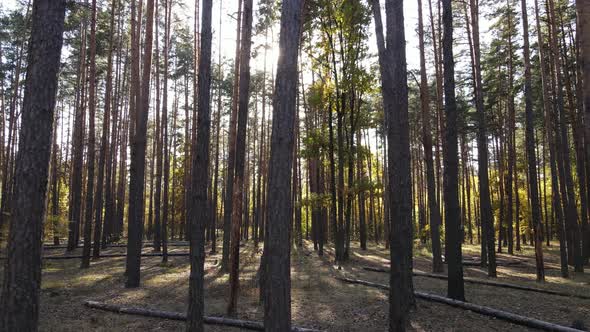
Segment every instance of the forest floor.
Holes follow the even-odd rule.
[[[41,299],[40,331],[179,331],[185,329],[182,322],[110,313],[88,308],[83,305],[84,300],[94,300],[114,304],[180,312],[186,311],[190,267],[186,256],[174,256],[164,265],[159,257],[142,257],[142,276],[141,287],[136,289],[124,289],[125,257],[103,258],[91,262],[90,269],[80,270],[80,259],[44,260]],[[335,279],[336,276],[354,278],[388,285],[388,274],[363,270],[365,266],[388,268],[389,250],[371,243],[366,251],[358,249],[358,243],[353,242],[350,260],[339,269],[333,262],[333,252],[329,247],[322,258],[317,256],[310,241],[305,241],[304,248],[292,251],[292,316],[294,325],[331,331],[386,331],[388,326],[388,295],[385,291],[360,285],[345,284]],[[590,328],[590,300],[465,283],[466,299],[471,302],[570,327],[575,320]],[[560,278],[558,246],[544,249],[545,254],[547,281],[543,284],[535,282],[533,247],[525,246],[516,256],[500,255],[501,259],[522,261],[518,265],[498,267],[498,277],[496,281],[590,296],[590,273],[574,274],[568,279]],[[416,308],[411,314],[411,328],[416,331],[527,331],[527,328],[446,305],[418,299]],[[256,277],[262,246],[256,250],[251,240],[240,248],[240,293],[238,303],[238,318],[262,321],[263,310],[258,300]],[[206,315],[224,316],[229,292],[228,275],[219,271],[221,254],[206,256]],[[446,296],[446,281],[422,277],[414,277],[415,290]],[[427,248],[418,245],[414,250],[414,271],[431,272],[430,254]],[[479,267],[465,266],[465,276],[487,279],[485,270]],[[465,245],[463,250],[465,259],[479,255],[478,246]],[[102,253],[125,253],[125,247],[109,248]],[[207,327],[207,331],[239,331],[233,328]],[[187,252],[189,247],[170,247],[170,252]],[[64,255],[61,250],[45,250],[45,255]],[[80,248],[68,255],[81,255]],[[153,252],[148,246],[143,252]],[[0,280],[3,275],[0,266]]]

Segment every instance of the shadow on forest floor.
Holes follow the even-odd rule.
[[[81,304],[85,300],[90,299],[128,306],[140,306],[172,311],[185,311],[187,305],[189,268],[188,257],[170,257],[168,263],[162,265],[160,257],[143,257],[141,287],[134,289],[124,289],[125,257],[117,258],[103,258],[91,262],[91,268],[84,270],[79,269],[80,260],[48,260],[44,261],[41,303],[41,331],[175,331],[183,329],[182,323],[178,322],[108,313],[86,308]],[[371,243],[368,250],[359,250],[358,243],[352,242],[350,260],[338,267],[333,264],[333,248],[325,247],[324,256],[319,258],[310,241],[305,241],[303,247],[292,251],[292,316],[295,325],[335,331],[386,331],[388,322],[388,294],[382,290],[340,283],[333,276],[344,276],[388,284],[388,274],[366,271],[363,266],[388,268],[389,262],[389,250]],[[471,302],[571,327],[573,320],[583,320],[586,326],[590,325],[590,301],[466,283],[466,298]],[[417,331],[523,331],[525,328],[445,305],[418,300],[416,309],[411,314],[411,328]],[[532,248],[524,245],[522,252],[515,256],[525,262],[516,266],[498,266],[498,281],[581,294],[590,295],[590,275],[573,274],[568,280],[559,277],[559,258],[556,246],[544,250],[547,264],[547,281],[544,285],[535,282],[534,258]],[[242,246],[240,256],[240,290],[238,302],[238,319],[263,320],[256,279],[263,244],[256,248],[250,240]],[[228,275],[219,270],[220,247],[217,254],[207,255],[205,264],[206,302],[206,315],[224,316],[229,294]],[[414,289],[442,295],[446,294],[446,281],[419,277],[414,277]],[[414,251],[414,270],[431,272],[430,253],[425,247],[417,245]],[[479,267],[465,266],[465,276],[486,278],[486,271]],[[463,251],[466,258],[479,255],[478,245],[465,245]],[[232,328],[208,327],[206,331],[238,331]],[[108,248],[104,253],[125,253],[125,248]],[[170,247],[170,252],[187,252],[188,247]],[[45,254],[64,255],[63,250]],[[499,255],[503,259],[515,259],[507,255]],[[143,252],[152,252],[152,248],[146,247]],[[80,254],[81,249],[77,249],[71,255]]]

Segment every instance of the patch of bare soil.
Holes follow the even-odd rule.
[[[41,331],[176,331],[185,329],[183,323],[179,322],[110,313],[83,307],[83,301],[89,299],[127,306],[140,306],[171,311],[185,311],[187,306],[189,266],[187,257],[170,257],[167,264],[161,264],[161,257],[142,257],[142,286],[135,289],[124,289],[125,258],[104,258],[91,262],[90,269],[80,270],[80,260],[46,260],[44,264],[41,300]],[[334,265],[332,253],[329,248],[323,257],[318,257],[310,242],[306,242],[304,248],[293,250],[292,265],[292,316],[295,325],[332,331],[386,331],[388,327],[388,292],[359,285],[349,285],[336,280],[333,276],[347,276],[387,284],[388,274],[362,270],[362,266],[388,267],[389,251],[380,246],[372,246],[366,251],[359,250],[357,243],[353,243],[350,261],[339,268]],[[472,302],[568,326],[575,320],[585,321],[586,326],[590,326],[590,301],[481,285],[465,284],[467,299]],[[511,324],[445,305],[418,300],[410,319],[411,330],[418,331],[527,331],[524,327]],[[251,242],[241,248],[240,297],[238,303],[238,318],[262,321],[263,313],[259,300],[256,278],[262,246],[256,250]],[[498,281],[590,295],[590,275],[573,275],[571,279],[565,280],[559,277],[559,270],[547,270],[548,281],[542,285],[535,282],[534,265],[498,267]],[[214,316],[224,316],[229,293],[228,276],[219,271],[221,255],[217,253],[206,257],[206,314]],[[442,295],[446,294],[446,281],[420,277],[414,277],[415,289]],[[430,272],[431,266],[427,250],[418,247],[415,251],[415,271]],[[478,267],[465,267],[466,276],[485,278],[485,270]],[[551,264],[559,264],[554,250],[547,250],[546,260]],[[520,258],[534,263],[530,248],[526,248]],[[477,246],[467,246],[463,252],[467,255],[477,256]],[[240,331],[233,328],[207,327],[207,331]],[[125,253],[125,248],[106,249],[103,253]],[[169,252],[188,252],[188,247],[171,247]],[[44,254],[63,255],[63,251],[55,250]],[[82,254],[78,248],[71,256]],[[145,248],[144,252],[152,252],[151,248]]]

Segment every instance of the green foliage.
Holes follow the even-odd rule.
[[[303,198],[301,202],[301,206],[320,207],[329,207],[331,204],[331,199],[330,194],[323,194],[309,193],[307,197]]]
[[[483,54],[482,64],[483,78],[484,102],[489,118],[487,122],[492,131],[498,132],[502,130],[505,119],[502,115],[503,109],[506,105],[508,96],[515,96],[521,87],[520,81],[514,81],[513,91],[510,91],[508,82],[512,79],[519,77],[518,73],[523,70],[520,56],[519,58],[520,46],[518,43],[519,37],[520,16],[516,9],[520,4],[514,0],[510,0],[495,8],[488,18],[493,22],[490,28],[492,32],[493,38]],[[509,61],[512,60],[512,76],[510,78]]]
[[[171,39],[172,52],[170,57],[170,61],[175,63],[170,76],[171,79],[177,79],[186,76],[194,74],[194,59],[193,34],[186,25],[179,25],[174,25]]]

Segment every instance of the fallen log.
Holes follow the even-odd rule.
[[[566,297],[570,297],[588,300],[590,299],[590,296],[560,292],[556,291],[518,285],[498,282],[478,279],[468,277],[464,277],[464,282],[468,283],[485,285],[488,286],[498,287],[539,293],[552,295]],[[414,276],[424,277],[436,279],[446,280],[449,278],[446,276],[437,274],[420,272],[413,272]],[[378,272],[389,273],[388,269],[369,267],[363,267],[363,269],[369,271]]]
[[[44,260],[60,260],[77,259],[81,259],[84,257],[81,255],[73,255],[71,256],[45,256],[41,258]],[[115,258],[124,257],[128,256],[124,253],[119,254],[101,254],[99,258]],[[141,256],[144,257],[160,257],[164,254],[160,253],[142,253]],[[191,254],[187,253],[172,253],[168,253],[168,257],[173,257],[178,256],[183,257],[187,257]],[[0,260],[5,260],[7,257],[0,257]]]
[[[515,260],[517,261],[503,260],[497,260],[496,262],[498,266],[519,266],[524,265],[525,262],[526,264],[526,261],[521,261]],[[482,266],[482,264],[480,260],[470,259],[463,259],[462,264],[465,266],[474,266],[478,267]],[[443,263],[447,264],[447,260],[443,260]]]
[[[487,316],[499,319],[519,325],[539,329],[546,331],[565,332],[577,332],[582,331],[577,329],[540,320],[484,306],[457,300],[442,296],[418,291],[414,291],[415,297],[428,301],[446,304],[455,307],[475,312]],[[354,279],[339,277],[334,277],[337,279],[344,282],[354,284],[359,284],[384,290],[389,290],[388,286],[363,280]]]
[[[149,317],[183,321],[186,320],[186,313],[166,311],[136,307],[129,307],[121,306],[88,300],[83,303],[88,307],[111,312]],[[205,316],[204,319],[205,324],[227,326],[257,331],[264,331],[264,324],[256,321],[243,320],[220,317],[209,316]],[[321,330],[311,329],[299,327],[292,327],[292,332],[321,332]]]

